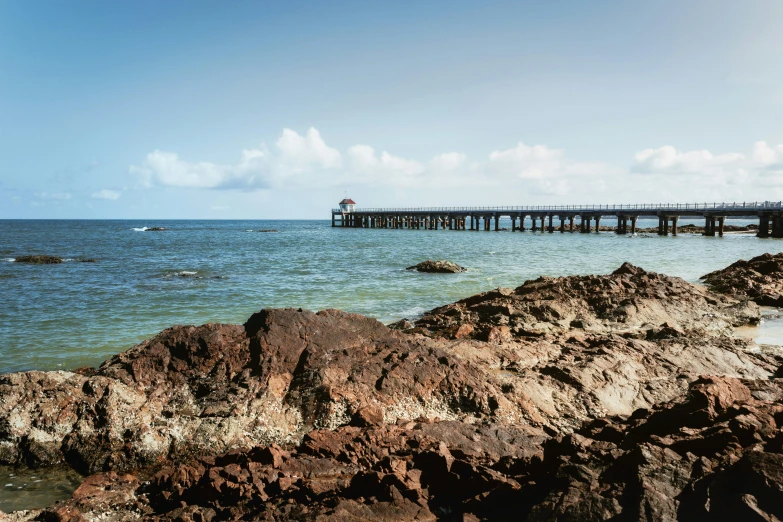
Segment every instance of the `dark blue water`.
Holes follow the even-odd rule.
[[[264,307],[338,308],[365,314],[389,322],[475,293],[501,286],[514,287],[536,276],[610,272],[625,261],[691,280],[736,260],[768,252],[783,252],[783,240],[757,239],[750,234],[711,238],[682,234],[677,237],[642,236],[631,238],[610,233],[584,234],[360,229],[332,229],[328,221],[9,221],[0,221],[0,373],[28,369],[67,369],[96,364],[173,324],[200,324],[208,322],[244,322],[250,314]],[[427,258],[449,259],[469,268],[467,273],[451,275],[418,274],[403,269]],[[7,261],[24,254],[51,254],[72,260],[58,265],[28,265]],[[137,231],[144,227],[166,226],[163,232]],[[80,258],[96,258],[96,263],[79,263]],[[278,229],[278,233],[258,233],[259,229]]]

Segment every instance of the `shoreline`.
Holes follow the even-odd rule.
[[[745,298],[715,294],[704,287],[626,264],[609,276],[539,277],[511,290],[500,288],[433,309],[409,324],[385,326],[375,320],[330,309],[315,314],[299,309],[261,310],[242,325],[175,326],[96,367],[67,372],[28,372],[0,375],[0,422],[15,427],[0,438],[0,462],[48,467],[65,463],[89,477],[70,499],[55,509],[83,513],[103,505],[112,516],[181,516],[183,510],[159,495],[178,481],[183,465],[205,476],[230,464],[221,454],[236,452],[240,469],[267,469],[281,478],[268,478],[235,499],[233,507],[196,497],[180,496],[191,512],[234,517],[279,515],[284,520],[309,520],[311,515],[284,507],[289,494],[304,495],[315,513],[333,513],[335,502],[352,512],[437,513],[446,497],[433,486],[431,472],[448,482],[452,466],[430,468],[429,459],[493,468],[497,476],[469,494],[495,493],[512,483],[517,496],[536,475],[534,463],[546,458],[546,441],[563,441],[601,419],[631,417],[687,403],[696,386],[775,386],[783,359],[779,353],[753,349],[750,341],[725,336],[770,314]],[[351,457],[327,465],[353,477],[349,483],[327,481],[313,497],[314,482],[280,482],[298,467],[315,465],[305,448],[342,447],[359,434],[378,438],[366,448],[372,453],[386,446],[402,464],[396,498],[383,477],[398,476],[393,465]],[[492,521],[483,502],[468,503],[469,495],[450,507]],[[467,452],[458,438],[476,428],[490,430],[479,436],[477,455]],[[354,482],[374,469],[385,467],[377,487],[367,483],[359,493]],[[419,439],[414,453],[394,445],[388,437]],[[225,477],[221,483],[209,482],[198,487],[223,489],[221,484],[242,484],[245,479]],[[499,430],[512,439],[500,450],[489,433]],[[507,458],[517,459],[518,471],[497,467]],[[703,375],[733,376],[741,385],[729,380],[705,381]],[[40,512],[14,514],[13,520],[29,520]],[[17,423],[25,411],[37,427]],[[67,395],[72,404],[64,408],[56,402]],[[109,485],[112,495],[97,492]],[[539,507],[529,506],[531,518]]]

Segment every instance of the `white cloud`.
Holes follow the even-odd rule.
[[[155,151],[147,155],[142,165],[130,167],[146,186],[164,186],[209,189],[288,189],[360,186],[405,189],[433,189],[469,187],[489,193],[503,186],[503,194],[516,198],[528,196],[551,196],[563,199],[617,202],[628,200],[672,199],[678,201],[692,198],[744,198],[753,196],[756,185],[783,187],[783,145],[771,146],[762,141],[756,143],[751,154],[732,152],[716,154],[708,150],[681,151],[670,145],[642,150],[635,154],[631,166],[620,166],[597,162],[580,162],[568,158],[564,150],[541,144],[531,145],[520,142],[511,148],[494,150],[482,159],[472,161],[463,153],[453,151],[435,155],[428,161],[422,162],[363,144],[352,145],[343,152],[328,145],[317,129],[311,127],[303,135],[285,128],[270,151],[262,144],[257,148],[243,150],[236,164],[186,161],[173,152]],[[754,196],[765,198],[783,196],[772,191]]]
[[[783,166],[783,144],[773,147],[769,146],[765,141],[759,141],[754,144],[753,151],[753,158],[755,162],[763,166]]]
[[[731,153],[716,155],[707,150],[701,150],[686,152],[680,152],[672,146],[664,146],[656,149],[646,149],[637,153],[635,157],[637,163],[636,170],[640,172],[669,172],[675,174],[687,173],[702,174],[709,174],[726,168],[731,169],[738,165],[746,159],[744,155],[739,153]]]
[[[466,161],[466,155],[461,153],[454,152],[450,152],[437,155],[430,160],[428,167],[435,171],[455,171],[464,165]]]
[[[97,192],[91,193],[91,198],[96,199],[111,200],[115,200],[120,199],[121,193],[113,190],[104,189]]]
[[[291,129],[284,129],[281,136],[275,143],[280,153],[280,163],[293,172],[302,172],[313,169],[326,169],[339,168],[343,162],[339,151],[326,145],[317,129],[310,127],[303,137]]]

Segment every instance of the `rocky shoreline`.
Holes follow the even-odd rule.
[[[709,520],[782,518],[783,494],[783,354],[758,351],[750,342],[731,336],[734,327],[756,324],[761,318],[756,296],[734,284],[754,270],[773,291],[783,282],[783,265],[775,258],[738,263],[706,279],[712,290],[626,264],[607,276],[542,277],[512,289],[499,288],[430,311],[417,320],[388,327],[372,319],[334,310],[315,313],[299,309],[261,310],[242,325],[175,326],[94,368],[65,372],[25,372],[0,376],[0,464],[42,467],[66,464],[88,476],[70,500],[45,509],[6,514],[8,520],[509,520]]]

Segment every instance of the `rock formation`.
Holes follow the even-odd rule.
[[[783,253],[773,255],[767,252],[748,261],[742,260],[736,262],[726,268],[705,275],[701,279],[714,291],[733,296],[740,299],[749,299],[761,305],[783,307]]]
[[[242,325],[176,326],[97,367],[67,372],[25,372],[0,376],[0,463],[41,467],[62,462],[91,475],[68,502],[45,511],[15,514],[13,519],[102,519],[223,520],[240,518],[267,520],[538,520],[636,520],[715,519],[724,513],[757,513],[761,520],[775,520],[783,479],[775,466],[783,445],[778,426],[783,415],[779,369],[783,360],[729,336],[733,327],[759,322],[759,306],[626,264],[610,275],[536,279],[514,289],[497,289],[433,310],[414,323],[401,322],[392,329],[364,316],[336,311],[262,310]]]
[[[63,259],[59,257],[46,255],[25,255],[21,256],[18,256],[13,260],[18,263],[37,264],[59,264],[63,262]]]
[[[467,269],[449,261],[443,260],[427,260],[413,266],[407,267],[406,270],[415,270],[420,272],[433,273],[458,273],[467,271]]]
[[[116,520],[306,520],[310,521],[401,520],[569,520],[590,521],[615,520],[777,520],[783,517],[783,455],[781,381],[754,382],[725,377],[704,377],[693,383],[686,397],[629,416],[595,420],[575,433],[544,441],[530,433],[491,425],[476,426],[457,421],[419,421],[385,425],[373,424],[310,432],[298,447],[288,450],[272,446],[195,459],[186,464],[166,467],[147,480],[111,472],[89,477],[68,502],[47,511],[61,520],[106,517]],[[14,520],[31,520],[43,513],[20,513]]]

